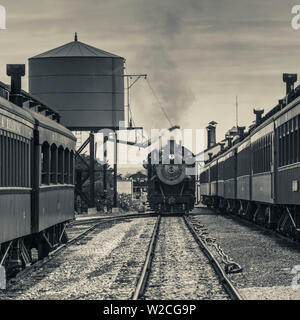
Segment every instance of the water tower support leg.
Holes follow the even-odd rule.
[[[95,208],[95,154],[94,133],[90,133],[90,168],[89,166],[90,172],[90,206],[91,208]]]
[[[117,208],[117,160],[118,162],[117,155],[117,150],[118,152],[117,143],[117,133],[115,130],[115,135],[114,152],[114,200],[113,207],[116,208]]]

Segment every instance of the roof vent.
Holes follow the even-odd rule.
[[[282,99],[278,100],[278,101],[280,109],[283,109],[285,105],[285,100],[283,99]]]
[[[220,142],[219,144],[221,149],[220,151],[224,151],[224,147],[225,143],[224,142]]]
[[[294,91],[294,84],[297,80],[297,74],[292,74],[284,73],[283,76],[283,82],[287,83],[286,84],[286,95],[288,95],[293,89]]]
[[[238,134],[240,138],[241,141],[244,137],[244,130],[247,128],[245,126],[241,127],[238,126]]]
[[[11,77],[11,88],[10,92],[9,101],[21,107],[23,107],[23,98],[21,94],[21,77],[25,75],[25,64],[7,64],[7,75]]]
[[[262,109],[254,109],[253,111],[256,116],[256,124],[257,126],[261,123],[262,115],[264,112],[264,110]]]
[[[233,147],[232,146],[232,143],[233,137],[231,136],[226,136],[226,139],[228,143],[229,148]]]

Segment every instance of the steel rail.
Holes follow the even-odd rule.
[[[148,213],[141,213],[139,214],[133,214],[121,215],[113,217],[112,216],[108,217],[102,217],[104,218],[99,217],[95,217],[87,219],[79,220],[75,220],[70,224],[73,226],[83,225],[86,224],[103,221],[110,221],[114,220],[116,221],[126,219],[130,219],[143,218],[152,217],[155,215]]]
[[[159,215],[156,222],[151,238],[147,252],[145,261],[135,289],[135,291],[132,297],[132,300],[137,300],[142,298],[145,292],[146,286],[151,270],[151,266],[157,241],[158,233],[161,220],[161,216]]]
[[[218,261],[216,259],[197,233],[186,217],[185,215],[183,218],[186,225],[189,230],[197,243],[202,252],[205,254],[217,275],[218,276],[221,283],[225,290],[232,300],[243,300],[242,296],[240,294],[226,275]]]
[[[14,284],[19,279],[29,274],[32,270],[40,268],[46,264],[48,262],[56,255],[64,249],[85,236],[99,226],[108,223],[122,220],[126,220],[130,217],[128,216],[119,216],[117,217],[113,217],[109,219],[102,219],[96,223],[92,226],[80,233],[79,235],[75,236],[66,243],[58,246],[55,250],[51,251],[48,256],[40,260],[38,260],[30,265],[19,272],[18,272],[16,276],[10,279],[7,283],[7,287]]]

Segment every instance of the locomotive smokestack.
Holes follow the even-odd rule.
[[[256,116],[256,124],[257,126],[261,123],[262,115],[264,112],[263,108],[262,110],[254,109],[253,111]]]
[[[206,126],[207,132],[207,148],[209,149],[214,146],[216,145],[216,124],[218,124],[214,121],[211,121],[207,127]]]
[[[244,138],[244,131],[246,127],[245,126],[243,127],[239,127],[238,125],[238,134],[241,140],[242,139]]]
[[[7,64],[7,75],[11,77],[11,89],[9,99],[11,102],[21,107],[23,107],[23,98],[21,94],[21,77],[25,75],[25,64]]]
[[[294,84],[297,80],[297,74],[292,74],[284,73],[283,76],[283,82],[287,83],[286,84],[286,95],[288,95],[293,89],[294,91]]]

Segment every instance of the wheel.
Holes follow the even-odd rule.
[[[38,249],[37,247],[38,253],[38,260],[41,260],[48,256],[48,255],[50,251],[47,244],[43,241],[39,241],[38,244]]]

